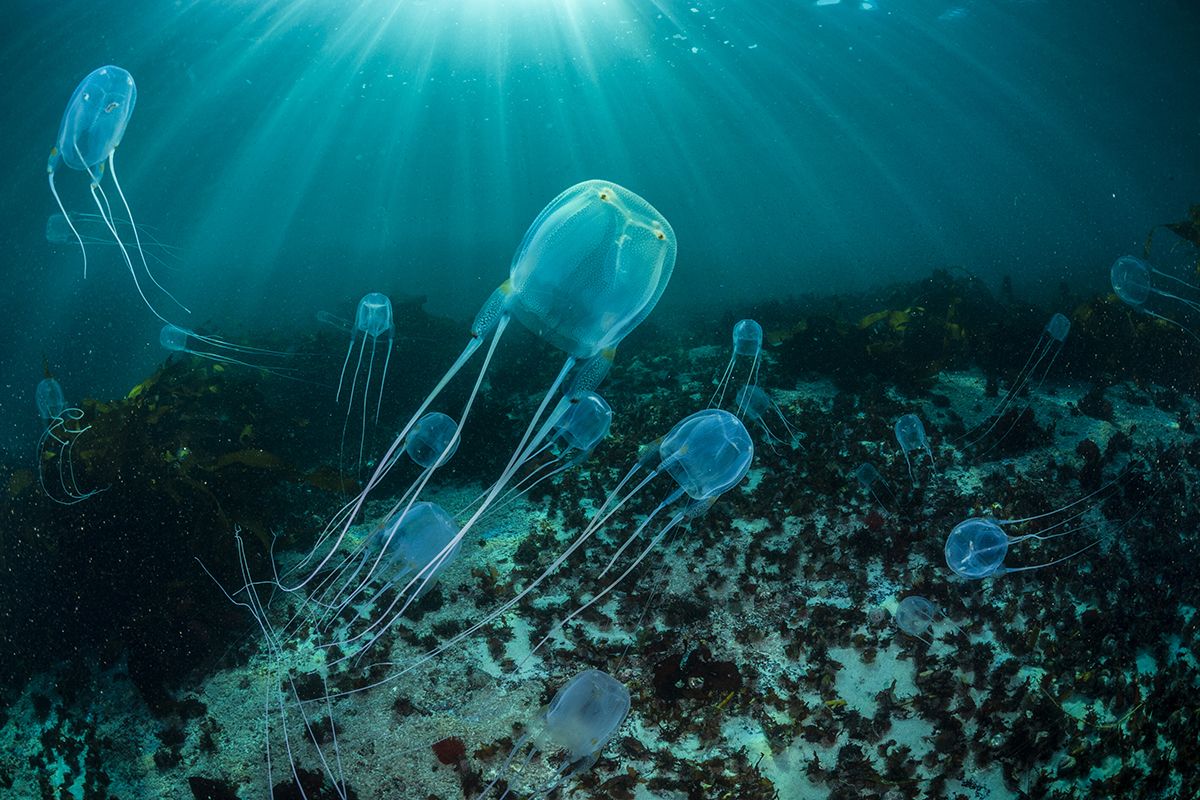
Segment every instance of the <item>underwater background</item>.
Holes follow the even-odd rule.
[[[9,3],[0,44],[6,170],[0,320],[0,798],[381,798],[572,797],[635,798],[1200,797],[1196,592],[1200,319],[1200,10],[1189,2],[974,1],[307,0]],[[503,281],[537,215],[565,189],[595,178],[650,204],[633,228],[667,233],[669,284],[623,337],[603,383],[556,382],[565,348],[518,312],[483,374],[484,346],[431,408],[457,419],[475,403],[452,458],[428,473],[406,460],[410,419],[468,342],[474,315]],[[138,100],[114,159],[157,289],[131,245],[127,265],[80,170],[54,172],[63,211],[47,187],[47,160],[74,87],[106,63],[133,74]],[[622,479],[681,419],[725,407],[754,456],[730,487],[675,507],[667,472],[604,519]],[[396,587],[357,562],[415,494],[448,510],[464,532],[450,563],[408,598],[368,665],[350,631],[390,616]],[[562,686],[588,668],[613,676],[631,699],[593,753],[564,746],[545,709]],[[585,387],[612,406],[612,431],[584,448],[563,436],[522,454],[529,421]],[[1000,520],[1011,561],[982,580],[952,570],[946,536],[971,518]],[[330,597],[283,587],[327,555],[354,591]],[[354,331],[358,300],[377,291],[392,302],[386,340]],[[731,331],[740,319],[758,320],[762,342],[750,357],[731,355]],[[34,390],[49,377],[63,386],[65,405],[40,414]],[[557,624],[604,589],[652,542],[636,568],[561,631]],[[133,234],[107,173],[101,178],[123,243]],[[159,339],[165,320],[182,327],[189,352],[169,352]],[[893,427],[909,413],[924,423],[914,448]],[[87,235],[88,268],[61,217],[65,210]],[[910,595],[931,603],[915,624],[900,612]],[[542,755],[505,761],[530,732]],[[1116,279],[1122,255],[1140,266]],[[761,408],[738,389],[763,388]]]

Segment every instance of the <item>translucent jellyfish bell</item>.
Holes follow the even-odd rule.
[[[570,447],[583,452],[590,452],[601,440],[607,436],[611,426],[613,415],[611,407],[598,393],[588,391],[573,397],[563,398],[555,412],[554,435]]]
[[[761,357],[763,334],[762,325],[751,319],[743,319],[736,323],[732,332],[732,350],[730,358],[710,401],[710,406],[719,407],[723,404],[725,394],[731,382],[737,361],[741,357],[749,357],[751,361],[745,384],[741,391],[756,388]]]
[[[767,392],[757,385],[747,385],[739,389],[736,399],[736,403],[739,413],[759,426],[773,449],[779,444],[787,444],[794,448],[800,444],[798,431],[792,426],[779,405]],[[781,425],[784,435],[779,435],[772,429]]]
[[[49,186],[57,204],[82,251],[85,278],[87,271],[87,253],[84,240],[65,209],[56,189],[55,174],[60,165],[87,173],[90,179],[90,191],[98,213],[121,252],[139,294],[149,309],[164,323],[170,322],[160,314],[144,293],[139,274],[119,233],[112,206],[101,184],[106,165],[129,223],[145,276],[170,299],[179,304],[158,282],[149,268],[142,248],[139,231],[117,178],[114,154],[122,140],[136,103],[137,95],[136,85],[129,72],[117,66],[108,65],[92,71],[78,84],[64,111],[56,141],[47,163]]]
[[[506,778],[515,756],[528,744],[531,748],[523,760],[521,772],[526,768],[537,754],[562,753],[563,761],[555,770],[549,784],[535,791],[535,796],[545,796],[578,773],[590,768],[626,718],[631,704],[630,694],[624,685],[608,674],[598,670],[589,669],[575,676],[557,692],[546,708],[531,722],[527,733],[518,740],[493,781],[475,799],[484,798],[500,780]],[[501,795],[500,800],[508,795],[511,787]]]
[[[909,595],[899,602],[894,612],[895,624],[904,632],[921,640],[927,644],[931,644],[930,638],[925,638],[930,634],[933,623],[938,616],[945,618],[945,614],[926,598],[915,595]]]
[[[67,407],[67,405],[62,387],[56,379],[48,377],[39,382],[36,388],[35,395],[36,404],[40,417],[45,421],[59,418]]]
[[[428,591],[440,573],[455,557],[459,550],[457,542],[443,555],[442,550],[453,540],[459,528],[452,517],[438,505],[428,502],[418,502],[390,520],[371,537],[367,550],[381,554],[379,568],[390,586],[407,579],[437,562],[427,573],[420,591]]]
[[[504,310],[537,335],[576,359],[587,359],[615,346],[644,319],[662,295],[675,262],[675,235],[664,218],[641,197],[613,183],[592,180],[577,184],[556,197],[533,222],[513,259],[508,285],[509,298]]]
[[[410,432],[405,443],[404,451],[412,461],[424,468],[433,468],[436,464],[448,462],[458,449],[459,441],[457,437],[458,425],[452,418],[442,412],[430,412],[419,419]]]
[[[1158,270],[1145,261],[1130,255],[1117,258],[1110,270],[1110,279],[1114,293],[1126,304],[1140,312],[1161,320],[1181,329],[1200,342],[1200,335],[1185,325],[1150,308],[1152,297],[1156,296],[1177,303],[1194,312],[1200,313],[1200,287]]]
[[[965,579],[974,580],[990,577],[998,577],[1007,573],[1038,569],[1060,563],[1096,545],[1096,541],[1064,557],[1042,564],[1019,567],[1006,567],[1004,562],[1011,545],[1031,539],[1046,540],[1076,532],[1076,527],[1050,534],[1045,531],[1058,527],[1058,524],[1042,531],[1012,537],[1002,530],[1001,525],[1022,522],[1027,520],[998,520],[977,517],[965,520],[954,527],[946,539],[944,553],[947,565],[954,573]],[[1049,515],[1040,515],[1029,519],[1036,519]]]
[[[1011,420],[998,436],[994,437],[982,455],[998,447],[1015,427],[1029,405],[1028,403],[1014,411],[1014,402],[1035,381],[1034,390],[1040,387],[1048,375],[1059,354],[1071,328],[1071,319],[1060,313],[1055,313],[1045,325],[1039,338],[1022,368],[1014,379],[1005,395],[984,419],[961,435],[960,439],[971,437],[965,446],[970,447],[985,441],[1007,415]]]
[[[236,344],[215,336],[198,334],[188,329],[169,323],[160,328],[159,345],[169,352],[186,354],[223,364],[241,366],[269,373],[285,379],[295,379],[299,370],[282,365],[289,354],[285,352]]]
[[[932,468],[933,464],[933,454],[929,444],[923,423],[915,414],[907,414],[900,417],[895,424],[894,431],[896,439],[906,460],[910,476],[910,480],[914,479],[909,455],[910,451],[923,449],[928,453]]]
[[[371,344],[370,356],[366,358],[368,369],[362,388],[362,406],[360,428],[360,444],[357,462],[361,466],[365,445],[368,408],[377,350],[381,337],[387,335],[380,381],[376,402],[374,420],[378,423],[394,339],[394,324],[391,300],[383,293],[374,292],[364,295],[356,309],[354,325],[340,375],[336,398],[338,402],[346,382],[347,368],[357,340],[359,347],[355,371],[349,383],[349,395],[340,448],[344,451],[345,436],[354,401],[368,340]]]

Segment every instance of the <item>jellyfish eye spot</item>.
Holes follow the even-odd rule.
[[[665,234],[661,231],[656,231],[655,234],[657,239],[661,241],[661,240],[665,240]]]
[[[603,201],[607,202],[609,199],[609,193],[606,191],[601,191],[599,194],[599,198]]]
[[[105,113],[110,113],[118,108],[120,104],[116,101],[112,101],[106,106],[104,110]]]

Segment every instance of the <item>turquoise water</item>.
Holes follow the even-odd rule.
[[[6,290],[0,297],[0,457],[7,507],[0,535],[5,681],[0,692],[1,796],[178,797],[350,797],[476,797],[524,729],[556,735],[537,710],[582,669],[607,670],[631,691],[631,710],[597,764],[557,789],[569,797],[1188,796],[1198,723],[1175,709],[1197,687],[1194,560],[1200,219],[1195,75],[1200,74],[1200,14],[1185,3],[981,2],[665,2],[553,0],[13,3],[3,36]],[[723,408],[745,418],[755,458],[721,493],[672,496],[672,469],[605,520],[605,497],[678,421],[711,405],[729,358],[731,326],[745,316],[762,322],[763,352],[733,362]],[[332,596],[314,591],[335,564],[352,584],[373,531],[415,496],[442,504],[467,531],[453,561],[380,640],[382,668],[356,659],[363,627],[390,616],[387,580]],[[60,165],[53,180],[87,246],[88,266],[47,185],[46,161],[74,87],[105,63],[130,71],[138,99],[113,158],[154,285],[107,167],[94,201],[86,174]],[[985,513],[1016,524],[1012,544],[1007,570],[1071,558],[1052,567],[960,582],[940,551],[955,524]],[[470,340],[482,346],[430,408],[468,420],[454,458],[428,475],[402,456],[407,422]],[[572,388],[598,390],[613,407],[613,430],[592,452],[533,424],[528,462],[505,470],[544,397],[547,412]],[[611,284],[496,289],[526,252],[538,276],[631,242]],[[541,210],[566,188],[595,178],[572,209],[614,217],[568,230],[567,244],[521,243]],[[395,324],[377,336],[351,335],[357,300],[373,291],[391,297]],[[899,600],[928,595],[939,611],[914,638],[890,624]],[[536,649],[555,623],[604,589],[653,540],[643,562],[561,636]],[[924,420],[932,444],[904,456],[891,426],[908,412]],[[1123,255],[1145,258],[1153,286],[1110,286],[1110,266]],[[52,376],[72,411],[39,419],[34,388]],[[737,388],[756,379],[774,404],[759,417],[736,408]],[[562,555],[565,564],[511,611],[488,618]],[[490,326],[470,323],[492,295],[504,338],[489,356]],[[340,735],[308,734],[302,716],[338,720]],[[538,796],[537,758],[509,796]],[[866,462],[886,481],[860,491],[851,476]],[[166,321],[188,330],[183,347],[159,345]],[[573,314],[589,317],[583,343],[561,331]],[[1069,336],[1042,330],[1056,311],[1072,323]],[[128,265],[102,217],[111,206]],[[483,618],[488,628],[458,644],[457,634]]]

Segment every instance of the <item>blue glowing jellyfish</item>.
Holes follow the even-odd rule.
[[[360,343],[354,374],[348,383],[349,391],[346,418],[343,428],[342,440],[344,445],[345,433],[354,404],[354,400],[368,339],[371,343],[370,355],[367,360],[368,369],[362,388],[362,405],[359,454],[357,463],[361,464],[365,445],[369,400],[377,350],[381,338],[386,335],[387,341],[383,348],[385,354],[375,405],[374,420],[378,422],[394,338],[394,324],[392,304],[388,297],[378,292],[366,294],[360,301],[356,311],[354,326],[340,376],[336,397],[339,402],[342,391],[346,384],[346,372],[356,341]]]
[[[1145,261],[1127,254],[1117,259],[1111,267],[1110,278],[1113,291],[1122,302],[1139,312],[1163,321],[1184,331],[1200,342],[1200,335],[1180,322],[1152,309],[1150,305],[1157,305],[1158,301],[1152,302],[1155,298],[1163,298],[1168,306],[1172,302],[1192,311],[1200,313],[1200,287],[1158,270]]]
[[[56,379],[46,376],[36,387],[35,400],[39,415],[46,427],[37,441],[37,474],[39,486],[46,497],[60,505],[72,505],[83,501],[105,490],[104,489],[84,490],[80,488],[76,475],[74,456],[74,447],[78,439],[92,427],[83,423],[84,413],[81,409],[68,405],[62,387]],[[52,476],[48,482],[48,473]]]
[[[168,298],[187,309],[159,284],[149,267],[142,248],[139,231],[118,180],[115,168],[114,153],[123,138],[137,99],[136,85],[129,72],[117,66],[109,65],[94,70],[81,81],[70,98],[61,122],[55,146],[51,150],[47,166],[49,185],[56,202],[83,253],[84,277],[87,270],[87,253],[84,239],[70,218],[57,192],[55,174],[60,165],[88,174],[90,181],[90,191],[99,215],[118,246],[142,299],[150,310],[165,323],[170,321],[161,315],[146,296],[131,256],[120,235],[112,207],[101,183],[106,166],[128,220],[145,274]]]
[[[725,370],[717,383],[717,387],[710,401],[710,407],[719,407],[723,404],[726,391],[731,382],[737,361],[742,357],[751,359],[742,391],[756,386],[761,359],[763,338],[763,330],[759,323],[750,319],[743,319],[736,323],[732,332],[732,351]]]

